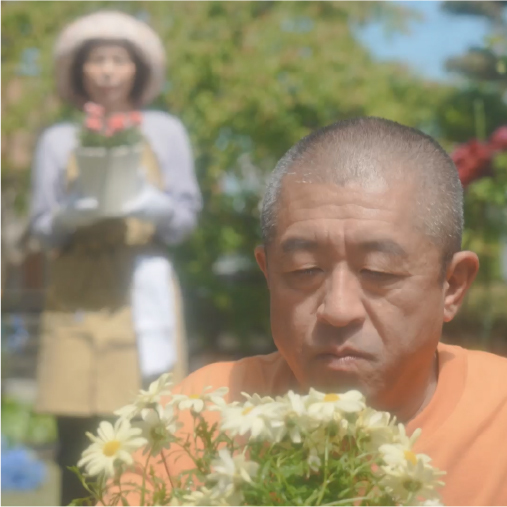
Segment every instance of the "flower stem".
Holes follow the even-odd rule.
[[[171,489],[173,490],[174,489],[174,485],[172,481],[172,477],[168,467],[165,455],[163,449],[161,450],[162,460],[164,467],[168,476],[169,481],[171,485]]]
[[[343,505],[349,506],[347,505],[353,505],[354,502],[361,501],[369,498],[367,497],[369,496],[364,496],[362,497],[348,498],[329,503],[324,505],[323,507],[327,507]]]
[[[326,491],[328,480],[329,446],[329,435],[327,435],[326,438],[325,456],[324,469],[324,473],[323,482],[318,499],[317,500],[316,505],[321,505],[324,495]]]
[[[141,495],[141,499],[140,504],[143,505],[145,504],[146,482],[146,477],[148,466],[150,460],[153,447],[150,447],[146,461],[143,472],[142,486]]]

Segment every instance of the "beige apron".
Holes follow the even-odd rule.
[[[131,285],[135,259],[140,254],[153,253],[166,254],[164,247],[155,243],[153,225],[134,218],[101,220],[76,231],[69,245],[49,261],[49,286],[41,326],[41,342],[38,366],[38,396],[36,407],[37,411],[70,416],[107,415],[131,401],[141,386],[138,352],[130,304]],[[173,284],[175,296],[177,362],[173,370],[175,382],[180,381],[187,374],[187,355],[181,292],[174,274],[169,283]],[[156,157],[146,142],[142,161],[148,181],[161,188],[161,175]],[[70,185],[78,177],[78,168],[73,155],[67,167],[67,180]]]

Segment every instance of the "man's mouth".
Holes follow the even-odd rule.
[[[339,348],[330,349],[323,351],[316,356],[317,361],[321,363],[325,368],[337,371],[354,371],[364,362],[372,359],[371,355],[361,351],[348,347],[337,347]]]

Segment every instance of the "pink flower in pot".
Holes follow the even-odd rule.
[[[141,125],[142,121],[142,115],[140,111],[134,111],[129,114],[129,118],[132,125],[137,126]]]
[[[125,113],[119,113],[111,116],[107,121],[107,126],[105,134],[108,138],[118,132],[124,130],[127,126],[127,119]]]
[[[95,117],[91,117],[91,116],[86,118],[85,123],[85,128],[92,131],[97,132],[101,132],[103,128],[103,123],[101,119],[102,118]]]

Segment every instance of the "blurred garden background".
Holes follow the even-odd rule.
[[[184,290],[192,369],[209,362],[271,351],[267,290],[252,253],[260,241],[259,210],[266,175],[289,147],[312,130],[337,120],[360,115],[377,115],[415,127],[437,138],[455,159],[466,191],[466,228],[463,246],[479,253],[482,270],[458,318],[444,329],[444,340],[472,348],[483,349],[507,356],[507,2],[98,2],[94,1],[56,2],[2,1],[2,435],[2,462],[9,451],[21,471],[35,456],[20,453],[20,445],[32,447],[45,460],[50,460],[55,430],[51,419],[32,413],[39,316],[45,287],[45,261],[39,247],[27,233],[31,158],[37,137],[45,127],[71,116],[71,109],[57,99],[53,82],[52,47],[61,27],[81,15],[105,8],[120,9],[148,22],[163,38],[169,55],[168,84],[152,108],[166,110],[181,118],[190,133],[204,205],[198,229],[188,242],[171,252]],[[37,469],[27,483],[2,473],[2,486],[27,490],[41,483],[40,490],[3,496],[3,505],[52,505],[57,500],[53,468]]]

